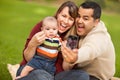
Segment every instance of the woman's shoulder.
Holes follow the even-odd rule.
[[[37,23],[32,29],[30,33],[29,37],[31,37],[36,34],[36,33],[41,31],[42,23],[42,21],[41,21]]]

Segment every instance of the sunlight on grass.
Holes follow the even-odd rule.
[[[38,8],[33,11],[37,14],[46,14],[48,12],[43,8]]]

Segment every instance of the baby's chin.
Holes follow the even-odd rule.
[[[48,36],[48,38],[54,38],[56,36]]]

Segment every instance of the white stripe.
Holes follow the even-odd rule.
[[[54,54],[58,52],[58,50],[54,50],[50,49],[40,46],[38,48],[43,50],[49,53]]]

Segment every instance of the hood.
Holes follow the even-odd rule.
[[[107,32],[107,28],[105,26],[104,22],[100,21],[97,26],[96,26],[92,29],[93,30],[89,32],[88,35],[91,34],[89,35],[96,33],[106,33]]]

